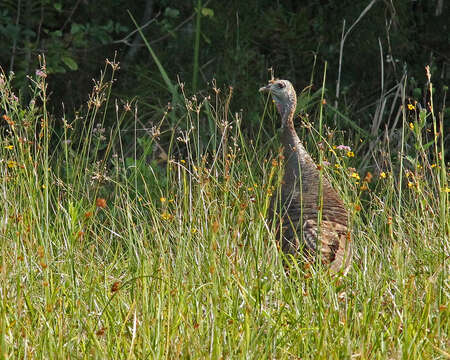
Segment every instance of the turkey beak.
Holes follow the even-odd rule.
[[[267,84],[269,85],[260,88],[259,91],[260,92],[270,92],[271,86],[271,84]]]

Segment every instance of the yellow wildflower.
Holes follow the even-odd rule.
[[[413,110],[415,110],[415,106],[411,104],[409,104],[407,105],[408,109],[412,111]]]
[[[161,203],[165,203],[166,202],[166,198],[164,197],[160,197],[160,201]]]
[[[10,168],[15,168],[17,166],[17,162],[10,160],[7,162],[7,166]]]
[[[11,150],[15,147],[12,145],[8,145],[4,147],[4,148],[8,150]]]
[[[163,212],[161,215],[162,219],[167,221],[168,220],[174,219],[172,218],[174,217],[170,214],[166,212]]]
[[[355,155],[353,151],[348,151],[347,154],[348,157],[354,157]]]
[[[385,179],[387,176],[385,172],[381,172],[380,175],[381,178]]]
[[[336,169],[338,169],[342,166],[341,165],[337,163],[334,165]]]
[[[356,178],[354,179],[360,180],[360,177],[358,173],[357,172],[353,172],[351,175],[351,177]]]
[[[409,124],[410,129],[413,130],[414,130],[414,125],[411,121]]]
[[[408,187],[410,188],[414,186],[414,183],[409,181],[408,182]]]

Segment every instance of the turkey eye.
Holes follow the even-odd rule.
[[[281,89],[285,87],[285,84],[283,83],[278,83],[278,88]]]

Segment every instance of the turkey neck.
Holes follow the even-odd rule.
[[[290,106],[286,106],[281,113],[282,118],[283,130],[281,138],[281,141],[284,148],[284,156],[286,160],[285,173],[285,182],[291,181],[291,186],[296,186],[293,177],[298,179],[300,174],[300,169],[303,178],[309,178],[318,172],[317,168],[312,159],[305,149],[296,132],[294,127],[293,120],[294,113],[296,106],[295,100]]]

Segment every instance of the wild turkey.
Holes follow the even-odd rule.
[[[320,259],[325,264],[329,264],[330,270],[334,273],[341,271],[347,273],[351,260],[351,249],[350,238],[347,226],[347,212],[341,199],[325,177],[322,178],[322,190],[323,202],[320,226],[318,226],[319,190],[320,185],[319,171],[297,135],[294,127],[293,118],[296,107],[297,99],[296,93],[291,83],[286,80],[271,80],[268,85],[259,89],[260,92],[267,92],[271,94],[282,120],[282,129],[281,142],[283,146],[283,154],[285,158],[285,167],[281,190],[281,199],[278,217],[281,217],[281,229],[278,229],[281,240],[281,248],[286,254],[298,255],[302,248],[307,257],[318,256],[317,248],[320,248]],[[277,204],[272,201],[269,217],[273,217],[276,212]]]

